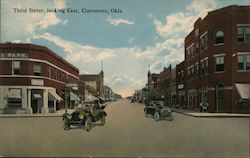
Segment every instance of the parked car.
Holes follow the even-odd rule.
[[[94,103],[95,104],[89,103],[87,104],[84,105],[86,106],[77,109],[71,113],[70,113],[66,111],[65,112],[63,115],[63,128],[66,130],[70,129],[70,126],[83,126],[86,131],[90,131],[92,128],[95,122],[100,122],[102,126],[103,125],[105,124],[105,118],[107,115],[105,111],[104,110],[105,106],[100,106],[100,104]]]
[[[170,109],[165,107],[158,102],[151,102],[147,105],[146,105],[144,109],[145,117],[152,116],[153,116],[153,118],[157,121],[162,120],[160,119],[171,121],[173,120],[173,116],[171,111]]]

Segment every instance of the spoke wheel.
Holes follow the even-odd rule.
[[[92,128],[93,124],[93,122],[91,117],[88,117],[85,122],[85,128],[88,133]]]
[[[160,117],[159,112],[155,112],[154,115],[154,117],[155,121],[159,121],[160,119]]]
[[[68,124],[68,120],[67,119],[63,119],[63,129],[66,130],[70,129],[70,125]]]
[[[145,110],[144,113],[145,117],[148,117],[147,110]]]

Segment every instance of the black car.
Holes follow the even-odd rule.
[[[151,102],[145,106],[144,111],[146,117],[149,116],[153,116],[153,117],[156,121],[160,121],[158,120],[162,119],[166,120],[171,121],[173,120],[173,116],[171,110],[159,104],[161,103],[158,102]]]
[[[107,115],[105,111],[104,110],[105,106],[100,106],[100,104],[93,104],[95,105],[90,104],[86,104],[86,105],[87,106],[76,109],[73,113],[69,113],[66,111],[63,115],[63,127],[65,130],[70,129],[70,126],[82,126],[84,127],[86,131],[90,131],[92,129],[93,125],[93,123],[98,122],[100,122],[102,126],[103,125],[105,124],[105,118]]]

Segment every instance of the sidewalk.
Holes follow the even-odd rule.
[[[197,112],[189,111],[182,109],[178,109],[172,108],[171,110],[174,112],[180,113],[186,115],[196,117],[250,117],[250,114],[246,114],[230,113],[213,113],[201,112]]]
[[[40,113],[36,114],[0,114],[0,118],[7,118],[14,117],[12,118],[19,117],[63,117],[61,116],[65,113],[65,109],[61,110],[59,110],[54,113],[50,113],[44,114]],[[66,110],[71,113],[72,112],[75,110],[70,109]]]

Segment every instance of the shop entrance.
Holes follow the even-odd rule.
[[[217,112],[224,112],[226,111],[225,96],[225,88],[224,84],[218,84],[216,87],[216,101],[217,107],[216,105],[217,109]]]
[[[33,89],[31,91],[31,107],[33,111],[33,114],[40,113],[41,113],[42,110],[41,110],[43,106],[43,90],[39,90]]]

